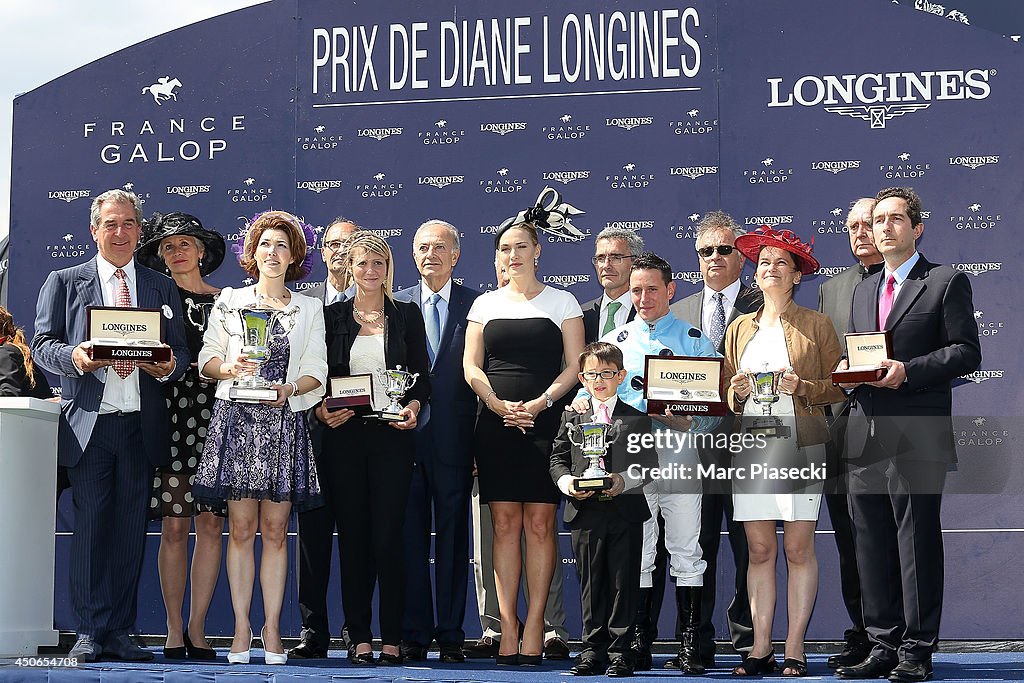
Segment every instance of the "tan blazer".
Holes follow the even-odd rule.
[[[842,401],[844,396],[841,390],[832,384],[831,373],[838,363],[842,352],[837,335],[829,318],[821,313],[798,305],[794,301],[780,316],[788,353],[793,370],[805,384],[806,395],[793,397],[800,446],[822,444],[830,439],[823,411],[824,406]],[[757,319],[764,306],[755,311],[736,318],[727,328],[725,340],[726,377],[731,378],[737,371],[738,363],[747,345],[758,329]],[[738,402],[730,386],[728,393],[729,404],[736,413],[742,413],[744,402]]]

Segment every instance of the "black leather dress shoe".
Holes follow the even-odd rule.
[[[80,635],[74,645],[69,652],[69,658],[75,659],[79,661],[89,663],[97,661],[102,651],[102,649],[91,636],[85,635]]]
[[[612,659],[605,672],[608,677],[631,677],[634,673],[632,665],[627,660],[625,657],[620,656]]]
[[[551,660],[566,660],[570,659],[570,651],[566,642],[560,638],[556,637],[546,641],[543,648],[543,658]]]
[[[841,667],[836,670],[837,677],[844,679],[869,679],[886,677],[892,672],[895,667],[895,662],[887,661],[871,655],[858,664],[851,666]]]
[[[466,659],[462,645],[448,644],[439,645],[440,654],[439,655],[439,662],[450,664],[464,663]]]
[[[108,639],[103,648],[103,654],[115,659],[119,659],[125,661],[150,661],[154,659],[153,653],[146,649],[140,647],[126,634],[122,634]]]
[[[933,672],[932,664],[928,661],[902,661],[891,672],[888,677],[889,681],[900,682],[915,682],[926,681],[932,678]]]
[[[412,642],[404,641],[400,645],[400,653],[406,660],[413,661],[424,661],[427,659],[428,651],[427,647]]]
[[[474,643],[463,647],[463,653],[467,659],[492,659],[498,654],[499,644],[496,640],[488,636],[484,636]]]
[[[851,643],[847,642],[841,652],[831,656],[827,659],[826,663],[829,668],[836,669],[840,667],[847,667],[856,665],[865,660],[869,655],[872,647],[868,644]]]
[[[607,667],[605,663],[598,660],[594,657],[590,656],[586,657],[581,656],[576,659],[574,664],[569,670],[570,674],[577,676],[592,676],[604,674]]]
[[[327,650],[308,640],[302,640],[300,644],[288,650],[287,654],[290,658],[299,659],[323,659],[328,657]]]

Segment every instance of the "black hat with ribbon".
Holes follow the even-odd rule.
[[[503,221],[495,232],[494,245],[497,251],[500,239],[503,233],[513,226],[525,222],[531,223],[540,231],[571,241],[583,240],[586,236],[572,224],[571,220],[573,216],[581,215],[586,213],[563,201],[560,192],[547,185],[539,194],[535,205]]]

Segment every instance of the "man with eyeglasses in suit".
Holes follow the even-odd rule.
[[[591,260],[594,265],[598,279],[603,289],[602,295],[582,305],[584,314],[585,342],[590,343],[596,341],[604,334],[634,319],[636,313],[629,291],[629,278],[632,259],[643,252],[644,246],[642,238],[633,230],[610,227],[601,231],[595,239],[595,254]]]
[[[734,247],[736,237],[745,233],[729,214],[721,211],[712,211],[705,214],[697,227],[696,249],[704,286],[701,290],[673,304],[670,309],[675,316],[701,329],[714,343],[719,354],[723,354],[725,330],[737,316],[754,311],[761,305],[763,298],[759,290],[744,285],[740,279],[745,259]],[[705,491],[701,510],[702,518],[699,542],[707,565],[704,576],[704,585],[698,630],[698,647],[702,662],[707,669],[715,665],[715,630],[712,621],[716,599],[717,557],[720,545],[723,515],[735,563],[735,594],[726,611],[730,637],[736,652],[747,653],[753,644],[752,621],[746,587],[747,545],[743,524],[733,521],[732,500],[728,491]],[[728,453],[701,451],[702,460],[713,459],[720,462],[729,457]],[[732,422],[724,420],[717,429],[728,432]],[[678,661],[674,658],[665,663],[667,668],[678,668]]]
[[[302,627],[300,644],[288,651],[288,656],[297,659],[326,659],[331,639],[328,620],[327,591],[331,570],[332,542],[336,526],[333,509],[329,504],[315,509],[298,514],[298,598]],[[340,215],[330,223],[324,232],[321,254],[328,271],[326,280],[304,291],[305,295],[320,299],[326,306],[352,297],[354,292],[347,281],[345,244],[350,237],[361,229],[355,222]],[[324,473],[326,464],[322,462],[322,423],[312,415],[309,421],[311,438],[318,471]],[[326,477],[320,476],[323,497],[327,499],[330,493],[326,486]],[[348,647],[346,633],[343,628],[343,639]]]

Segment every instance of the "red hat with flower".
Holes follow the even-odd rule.
[[[815,272],[819,267],[819,263],[812,254],[813,237],[811,243],[804,243],[791,231],[787,229],[777,231],[766,225],[761,225],[756,231],[738,236],[735,241],[735,246],[747,259],[756,264],[760,251],[764,247],[773,247],[788,251],[796,256],[801,272],[805,275],[809,275]]]

